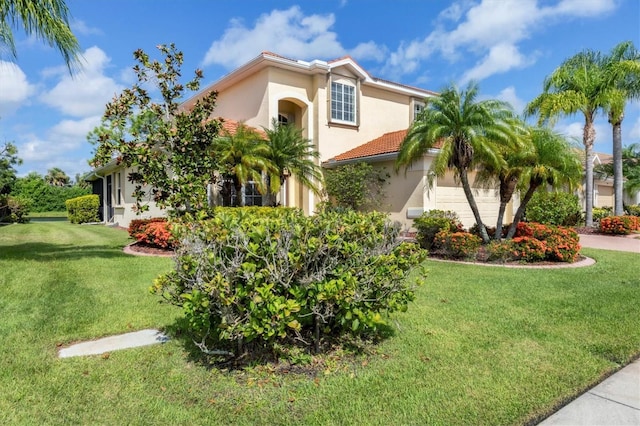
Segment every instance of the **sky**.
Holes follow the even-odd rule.
[[[44,176],[50,168],[61,167],[71,178],[92,170],[88,164],[94,148],[86,139],[87,133],[99,124],[106,102],[135,82],[133,52],[140,48],[160,60],[156,45],[174,43],[184,54],[183,75],[185,83],[197,68],[203,71],[205,85],[213,82],[265,51],[300,60],[330,60],[349,55],[374,77],[435,91],[454,84],[462,88],[470,81],[478,81],[481,97],[506,100],[519,112],[541,92],[544,78],[569,57],[586,49],[607,53],[619,42],[631,41],[640,49],[640,0],[307,0],[293,1],[249,0],[67,0],[71,18],[71,27],[80,44],[82,52],[82,70],[71,76],[58,52],[44,43],[15,29],[17,59],[0,49],[0,142],[14,142],[24,163],[16,168],[20,177],[34,171]],[[622,127],[623,145],[640,142],[640,102],[628,103]],[[581,114],[559,120],[554,127],[558,131],[581,142],[584,118]],[[611,153],[611,128],[603,115],[596,122],[596,152]]]

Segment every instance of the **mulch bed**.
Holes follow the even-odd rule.
[[[130,251],[130,254],[146,256],[173,256],[174,252],[173,249],[166,249],[139,242],[135,242],[125,247],[125,251]]]

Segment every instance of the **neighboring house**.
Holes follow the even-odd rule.
[[[598,173],[594,173],[594,201],[593,203],[594,207],[613,207],[615,202],[613,184],[613,176],[599,176]],[[611,163],[613,162],[613,157],[611,154],[601,153],[595,153],[593,162],[594,166]],[[630,196],[630,195],[623,191],[623,200],[624,204],[631,205],[640,204],[640,191]],[[581,199],[583,203],[584,207],[584,200]]]
[[[407,172],[393,173],[393,164],[398,147],[406,131],[423,107],[425,98],[438,95],[431,91],[392,82],[373,77],[349,56],[331,61],[314,60],[309,62],[286,58],[269,52],[263,52],[254,59],[223,77],[181,105],[188,110],[204,93],[214,90],[218,92],[215,114],[231,124],[241,122],[258,129],[270,127],[273,117],[303,129],[303,136],[311,140],[320,154],[320,162],[328,168],[354,161],[368,161],[387,168],[392,176],[388,193],[388,209],[393,219],[401,221],[407,229],[414,218],[426,210],[434,208],[457,211],[466,227],[472,225],[474,221],[461,188],[453,180],[452,175],[437,180],[430,188],[427,184],[429,168],[435,152],[424,157],[424,161],[411,167]],[[131,211],[130,185],[125,178],[126,171],[112,163],[93,172],[94,188],[102,193],[104,219],[126,227],[135,214]],[[287,180],[278,198],[280,205],[298,207],[311,215],[320,199],[296,181],[294,176]],[[494,191],[480,191],[477,200],[485,221],[491,225],[497,215],[498,201]],[[259,197],[250,189],[243,191],[244,196],[250,195],[254,204],[259,202]],[[159,211],[152,210],[142,217],[158,215]],[[507,216],[514,210],[511,206]]]

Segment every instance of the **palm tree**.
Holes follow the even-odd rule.
[[[500,200],[499,208],[494,239],[499,240],[502,238],[502,234],[504,217],[507,205],[511,201],[526,167],[530,164],[535,156],[535,150],[528,136],[530,135],[531,129],[527,129],[527,132],[518,137],[518,143],[509,145],[505,144],[498,146],[499,151],[505,162],[495,163],[481,163],[476,178],[476,185],[489,189],[497,187]],[[524,125],[516,127],[518,130]]]
[[[264,139],[258,132],[240,122],[234,133],[224,130],[222,136],[216,139],[214,151],[217,155],[223,177],[223,184],[222,193],[225,205],[231,205],[232,193],[232,187],[236,195],[234,206],[243,206],[241,193],[243,185],[253,181],[262,195],[268,190],[263,179],[263,173],[270,174],[276,173],[276,169],[269,158],[270,152],[269,146]]]
[[[525,109],[525,115],[539,115],[539,125],[563,115],[569,116],[579,112],[583,114],[585,121],[583,132],[585,183],[585,196],[586,226],[593,226],[593,146],[596,135],[594,120],[598,111],[604,108],[609,104],[606,74],[603,66],[604,60],[600,53],[589,50],[585,50],[566,60],[544,80],[543,93],[530,102]]]
[[[530,128],[529,135],[529,140],[533,149],[531,160],[523,170],[521,176],[521,189],[525,192],[506,236],[507,240],[512,238],[529,202],[538,188],[546,188],[545,184],[555,188],[567,186],[570,190],[581,181],[582,169],[579,158],[571,144],[561,135],[547,128]]]
[[[57,48],[62,55],[70,71],[79,64],[79,58],[80,46],[69,26],[68,18],[69,12],[64,0],[1,0],[0,4],[0,46],[5,46],[13,58],[17,58],[17,54],[12,29],[20,25],[27,35],[32,35],[45,42],[50,46]]]
[[[479,213],[468,178],[468,173],[480,162],[494,164],[497,170],[504,161],[499,152],[498,145],[503,144],[512,144],[516,140],[513,122],[513,113],[508,103],[495,100],[476,101],[479,86],[472,81],[463,92],[454,86],[446,88],[439,96],[426,99],[424,109],[409,130],[399,149],[396,165],[396,171],[403,166],[407,169],[411,164],[420,159],[431,149],[436,148],[440,143],[440,151],[432,166],[432,170],[436,176],[442,176],[448,170],[453,170],[457,179],[461,182],[467,200],[480,230],[481,237],[487,244],[490,240]]]
[[[620,215],[624,214],[623,199],[623,181],[622,136],[621,126],[624,116],[625,105],[627,100],[640,98],[640,54],[634,47],[632,42],[628,41],[616,45],[610,55],[606,58],[604,65],[610,87],[607,106],[608,120],[612,127],[613,152],[614,204],[614,215]]]
[[[268,175],[270,194],[275,194],[291,175],[295,176],[299,182],[313,191],[316,195],[320,194],[320,190],[323,177],[321,169],[317,162],[320,155],[310,140],[302,136],[302,130],[291,124],[285,124],[273,119],[271,129],[264,128],[267,138],[267,143],[270,149],[269,158],[275,167],[275,173]]]
[[[64,171],[59,168],[55,167],[56,168],[49,169],[44,179],[45,179],[46,183],[53,186],[57,186],[62,187],[67,185],[70,181],[70,177],[66,175]]]

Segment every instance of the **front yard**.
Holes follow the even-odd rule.
[[[163,345],[113,352],[104,356],[57,359],[57,345],[152,327],[174,329],[180,310],[161,303],[147,291],[155,276],[172,268],[172,259],[126,256],[121,249],[129,241],[125,231],[98,226],[82,226],[61,222],[0,226],[0,424],[524,424],[537,421],[561,404],[640,355],[640,283],[637,254],[586,249],[582,252],[598,261],[592,267],[560,269],[512,269],[427,261],[428,276],[407,313],[395,316],[392,335],[375,347],[372,353],[346,361],[328,357],[318,376],[284,373],[271,365],[257,366],[237,373],[208,368],[194,361],[182,340],[176,338]]]

